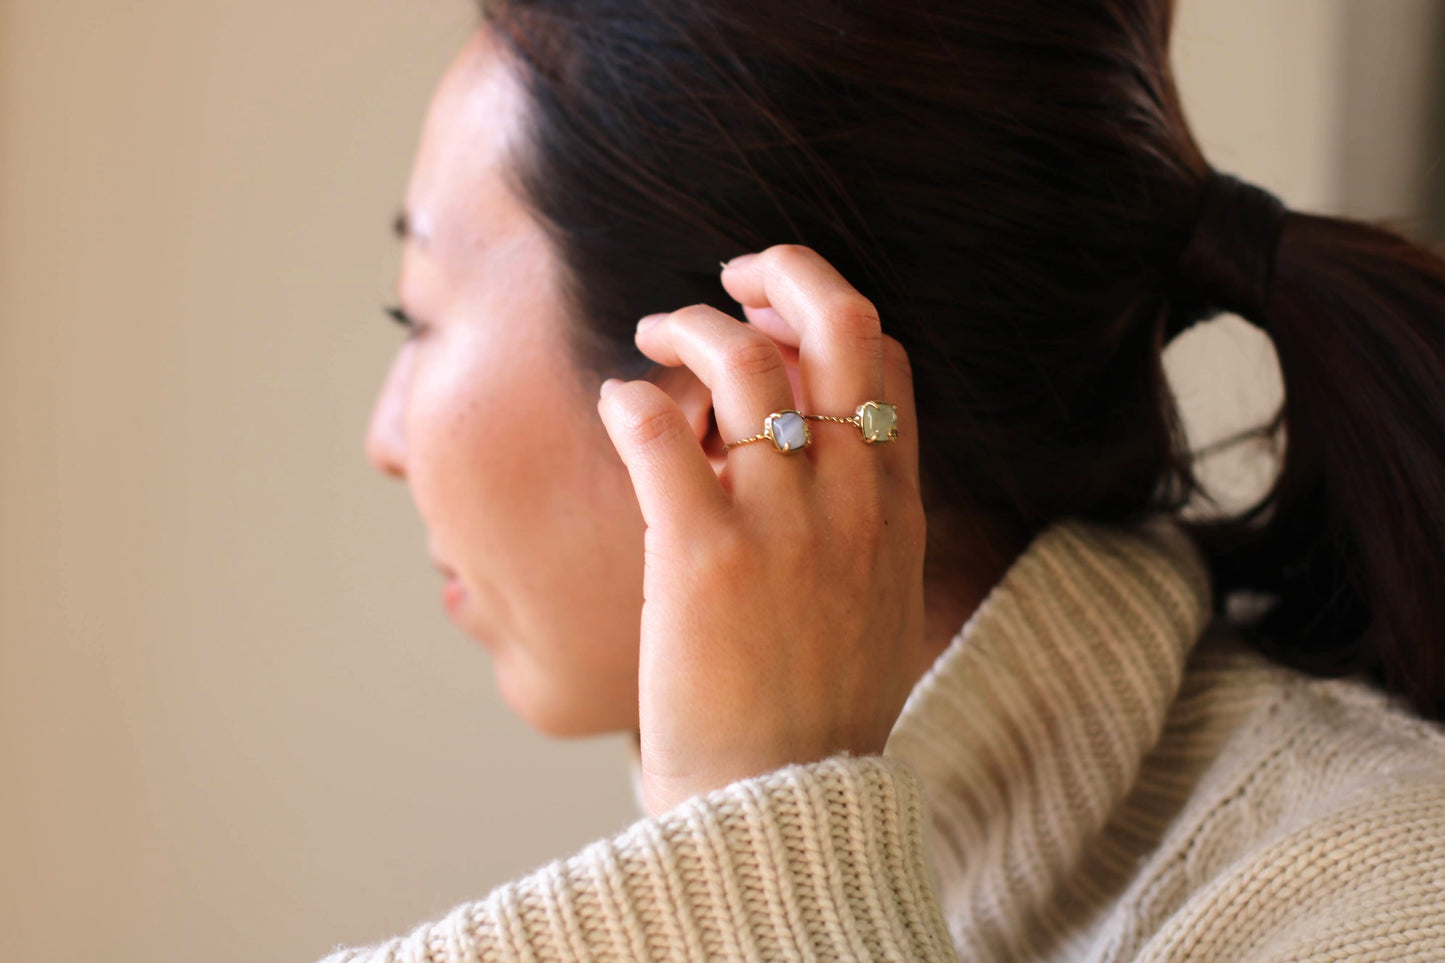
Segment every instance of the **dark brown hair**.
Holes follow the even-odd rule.
[[[984,512],[1029,535],[1063,515],[1124,524],[1156,511],[1178,511],[1199,488],[1160,359],[1167,336],[1226,306],[1181,285],[1177,268],[1186,246],[1223,274],[1236,254],[1225,229],[1197,221],[1213,173],[1188,129],[1168,64],[1172,3],[1167,0],[501,0],[482,7],[516,59],[533,108],[517,186],[553,234],[569,270],[580,363],[598,372],[636,378],[651,366],[631,337],[638,316],[698,302],[737,312],[718,282],[718,260],[785,241],[811,245],[871,299],[913,362],[929,527],[955,507]],[[1366,672],[1435,719],[1445,706],[1445,260],[1387,227],[1289,211],[1273,259],[1273,282],[1250,311],[1273,335],[1287,395],[1266,436],[1286,436],[1280,477],[1265,499],[1239,517],[1187,523],[1210,562],[1219,609],[1240,589],[1273,601],[1245,633],[1274,659],[1319,674]]]

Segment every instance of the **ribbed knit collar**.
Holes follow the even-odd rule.
[[[1158,741],[1168,708],[1178,692],[1187,656],[1209,621],[1211,590],[1206,563],[1175,519],[1161,514],[1129,529],[1065,518],[1042,530],[1008,568],[911,693],[884,752],[909,763],[923,781],[930,819],[930,846],[945,914],[956,933],[1019,917],[1018,911],[1044,905],[1054,884],[1046,867],[1071,867],[1136,780],[1142,758]]]

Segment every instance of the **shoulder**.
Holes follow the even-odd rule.
[[[1227,625],[1213,623],[1192,654],[1169,721],[1186,726],[1213,725],[1218,748],[1217,769],[1237,768],[1249,784],[1240,786],[1240,795],[1260,799],[1247,790],[1274,787],[1279,796],[1292,796],[1297,804],[1321,805],[1342,804],[1354,792],[1399,780],[1422,779],[1445,785],[1445,725],[1419,717],[1399,698],[1386,694],[1359,678],[1320,678],[1274,663],[1248,645]]]
[[[1156,936],[1152,954],[1165,959],[1207,948],[1209,957],[1245,960],[1381,958],[1425,959],[1445,954],[1445,727],[1414,715],[1399,701],[1356,679],[1317,679],[1274,664],[1220,633],[1191,660],[1191,681],[1181,693],[1185,717],[1217,726],[1220,739],[1179,829],[1175,868],[1187,897]]]

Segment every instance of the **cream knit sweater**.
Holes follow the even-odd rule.
[[[1274,665],[1245,647],[1210,611],[1210,585],[1201,558],[1175,521],[1162,517],[1128,530],[1065,519],[1042,531],[1016,560],[912,693],[881,757],[836,757],[743,780],[648,819],[382,945],[336,952],[325,963],[520,960],[1223,960],[1445,960],[1445,733],[1355,680],[1316,680]]]

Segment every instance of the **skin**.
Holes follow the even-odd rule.
[[[455,57],[432,99],[406,196],[408,223],[397,293],[419,330],[400,347],[375,403],[364,446],[376,469],[407,482],[434,556],[466,590],[452,617],[491,652],[499,690],[514,712],[551,735],[638,732],[650,811],[741,777],[840,751],[880,752],[904,698],[1018,551],[974,558],[945,580],[924,586],[922,557],[926,523],[919,501],[908,360],[895,340],[881,335],[871,305],[810,249],[785,244],[733,262],[722,278],[747,321],[695,305],[662,317],[638,338],[639,347],[660,364],[645,380],[624,383],[599,400],[597,376],[572,364],[557,252],[506,178],[527,105],[509,65],[484,25]],[[763,415],[782,406],[846,416],[865,398],[886,399],[899,408],[900,439],[888,445],[864,445],[850,426],[811,421],[815,443],[800,454],[781,456],[763,441],[722,453],[722,443],[758,433]]]

